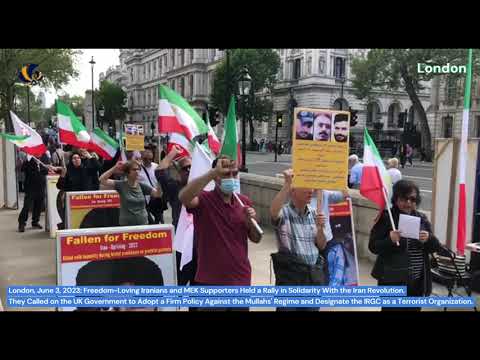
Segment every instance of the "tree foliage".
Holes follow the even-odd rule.
[[[228,110],[228,102],[229,94],[227,94],[228,84],[230,84],[230,90],[233,94],[238,95],[238,79],[244,66],[247,66],[250,75],[252,79],[252,86],[249,100],[242,103],[238,100],[237,113],[240,120],[244,117],[248,119],[250,128],[250,142],[253,142],[254,129],[252,120],[267,121],[271,118],[273,110],[273,104],[269,96],[257,96],[261,91],[268,95],[273,89],[279,69],[280,61],[279,55],[272,49],[229,49],[230,54],[229,75],[229,80],[227,77],[226,58],[216,67],[214,75],[213,91],[211,97],[211,103],[216,107],[225,115]]]
[[[38,70],[45,76],[38,86],[45,89],[51,88],[58,89],[67,84],[72,77],[78,77],[78,72],[75,67],[75,61],[80,51],[72,49],[0,49],[0,119],[8,119],[7,123],[7,129],[11,130],[11,124],[9,112],[14,106],[14,100],[18,92],[24,90],[14,84],[19,83],[18,72],[24,65],[31,63],[38,65]]]
[[[418,72],[418,64],[443,66],[449,63],[453,65],[465,65],[467,60],[467,49],[374,49],[369,51],[365,58],[360,57],[352,59],[353,86],[355,95],[360,99],[374,100],[382,91],[401,90],[406,91],[415,109],[419,115],[419,119],[422,141],[422,145],[426,150],[427,158],[431,159],[432,144],[430,131],[425,110],[419,98],[419,92],[424,89],[425,82],[432,80],[436,74]]]
[[[95,101],[97,109],[103,108],[105,112],[103,118],[99,117],[97,118],[101,121],[97,122],[103,127],[104,124],[111,126],[115,130],[115,120],[124,120],[127,112],[125,105],[127,94],[123,91],[121,87],[115,84],[105,80],[100,85],[100,89],[95,94]]]

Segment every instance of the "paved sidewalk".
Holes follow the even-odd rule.
[[[25,233],[17,233],[18,219],[19,210],[0,210],[0,227],[1,231],[0,242],[0,298],[5,310],[12,311],[42,310],[53,311],[53,308],[9,308],[6,304],[6,287],[12,285],[56,285],[56,254],[55,239],[50,239],[44,230],[32,229],[28,222]],[[265,234],[260,244],[249,243],[249,255],[252,267],[252,285],[271,285],[275,283],[273,271],[270,264],[270,254],[276,251],[275,237],[271,228],[264,227]],[[360,285],[375,285],[377,281],[370,276],[372,264],[365,260],[359,260]],[[378,311],[380,308],[325,308],[321,311]],[[434,293],[440,295],[446,295],[446,289],[434,285]],[[273,308],[251,308],[252,311],[264,311],[273,310]],[[165,218],[167,222],[171,221],[170,211]],[[44,224],[44,215],[42,215],[40,224]]]

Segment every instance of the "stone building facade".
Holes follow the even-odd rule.
[[[349,107],[358,111],[358,125],[352,129],[352,133],[361,136],[364,127],[373,129],[375,123],[384,123],[381,131],[398,140],[403,130],[397,127],[400,113],[407,111],[410,121],[415,123],[417,118],[408,95],[402,91],[376,93],[374,101],[368,102],[359,100],[354,96],[352,86],[351,61],[354,56],[364,56],[368,50],[364,49],[276,49],[281,59],[278,81],[272,94],[258,96],[271,96],[274,106],[274,114],[269,122],[259,121],[255,123],[255,138],[260,139],[274,140],[277,114],[282,114],[285,126],[279,129],[279,139],[284,142],[291,139],[292,116],[289,105],[294,101],[298,107],[306,107],[340,109],[348,110]],[[125,87],[128,95],[129,121],[145,124],[148,129],[156,122],[158,106],[158,84],[168,85],[184,96],[202,116],[206,111],[213,85],[213,73],[216,66],[226,54],[218,49],[120,49],[120,64],[118,69],[122,76],[117,75],[117,68],[104,76],[118,79]],[[431,109],[430,85],[425,83],[426,88],[419,96],[425,109]],[[220,135],[222,131],[221,124],[216,130]]]

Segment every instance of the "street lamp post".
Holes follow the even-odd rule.
[[[248,70],[246,66],[242,70],[238,82],[239,92],[242,104],[242,161],[242,165],[240,171],[244,172],[248,172],[248,168],[246,166],[246,127],[245,104],[245,100],[248,96],[250,92],[252,80],[249,74]]]
[[[99,117],[101,120],[101,127],[103,131],[103,126],[104,120],[105,110],[103,105],[102,104],[99,110]]]
[[[92,129],[96,128],[95,127],[94,108],[94,68],[95,62],[93,56],[90,62],[89,63],[91,64],[92,84]]]
[[[27,121],[29,126],[31,126],[30,117],[30,95],[29,97],[30,90],[30,86],[27,85],[26,87],[27,91]]]

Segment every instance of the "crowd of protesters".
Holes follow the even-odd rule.
[[[22,175],[19,179],[21,191],[25,192],[24,205],[18,220],[18,230],[24,233],[29,214],[32,211],[31,227],[41,229],[39,218],[44,205],[47,174],[59,174],[57,185],[60,192],[56,202],[62,221],[58,228],[63,228],[65,219],[65,193],[72,191],[116,190],[120,197],[119,226],[159,224],[165,222],[164,212],[171,207],[172,223],[177,229],[182,206],[193,216],[194,230],[193,261],[180,271],[181,252],[176,254],[178,285],[236,286],[252,285],[252,271],[248,253],[248,241],[259,243],[262,237],[255,226],[257,216],[252,200],[241,194],[235,194],[238,166],[237,162],[221,155],[213,161],[212,168],[206,174],[188,182],[192,159],[175,146],[168,151],[163,148],[159,159],[155,159],[160,152],[151,144],[141,152],[127,152],[127,161],[120,161],[120,149],[113,160],[106,161],[86,149],[62,148],[49,133],[44,139],[49,151],[38,159],[19,153],[16,167]],[[272,256],[277,285],[345,285],[345,275],[349,257],[353,252],[344,240],[334,238],[329,215],[330,205],[349,199],[349,190],[339,191],[317,190],[293,187],[293,169],[289,169],[283,172],[284,185],[272,201],[270,208],[271,224],[275,229],[277,250]],[[406,285],[410,296],[429,296],[431,289],[428,253],[442,251],[426,217],[416,209],[421,200],[418,187],[412,182],[401,179],[398,158],[388,160],[388,171],[393,181],[392,208],[393,220],[397,227],[400,213],[421,217],[421,229],[418,240],[403,238],[401,233],[393,228],[387,212],[383,212],[371,230],[369,249],[378,257],[372,273],[380,285]],[[358,189],[362,179],[363,165],[356,154],[349,157],[349,188]],[[253,145],[255,151],[289,153],[292,143],[279,143],[277,150],[271,141],[255,139]],[[413,149],[406,147],[400,152],[400,165],[411,161]],[[205,192],[204,187],[213,180],[215,188]],[[289,308],[288,310],[304,310],[317,311],[319,308]],[[248,310],[248,308],[232,308],[229,310]]]

